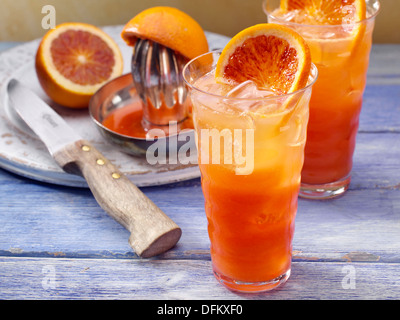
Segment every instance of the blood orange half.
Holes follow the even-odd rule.
[[[39,81],[44,90],[53,101],[64,106],[72,108],[82,108],[87,107],[91,96],[103,85],[110,80],[122,74],[123,64],[122,55],[118,46],[113,39],[100,29],[92,25],[81,23],[66,23],[58,25],[55,29],[49,31],[43,38],[38,49],[36,57],[36,70]]]
[[[192,59],[207,52],[209,48],[207,39],[203,29],[198,22],[194,20],[191,16],[180,10],[172,7],[162,6],[157,6],[144,10],[131,19],[125,26],[121,35],[128,45],[133,46],[137,38],[152,40],[180,53],[188,59]]]
[[[309,48],[303,39],[294,31],[286,27],[275,24],[270,23],[255,25],[240,32],[235,36],[231,40],[225,47],[221,54],[217,63],[215,76],[217,82],[233,81],[237,83],[243,82],[247,80],[251,80],[261,89],[271,90],[279,94],[283,94],[293,92],[306,86],[309,77],[311,66],[311,58]]]

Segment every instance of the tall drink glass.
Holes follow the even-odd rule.
[[[211,255],[214,274],[221,283],[234,291],[255,292],[269,290],[286,281],[290,274],[292,245],[301,169],[303,165],[304,149],[309,111],[309,102],[312,86],[317,77],[317,69],[313,64],[307,87],[291,94],[265,97],[261,95],[253,88],[244,88],[237,90],[238,94],[234,95],[226,94],[232,87],[215,83],[213,74],[220,52],[211,52],[197,58],[188,63],[183,71],[193,105],[193,118],[197,140],[199,166],[201,171],[203,193],[205,198],[205,209],[208,221],[208,231],[211,244]]]
[[[291,22],[294,16],[290,14],[285,16],[279,13],[280,0],[264,0],[263,8],[267,15],[269,21],[287,26],[298,32],[306,41],[309,45],[313,63],[318,67],[319,77],[314,87],[310,103],[310,114],[305,151],[305,157],[300,194],[301,197],[316,199],[332,198],[341,195],[347,190],[350,183],[352,166],[363,96],[365,86],[375,18],[379,10],[380,5],[378,0],[367,0],[367,19],[353,23],[337,25],[308,25],[301,23]]]

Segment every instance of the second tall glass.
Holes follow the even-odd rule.
[[[363,96],[365,86],[375,18],[379,10],[379,0],[367,0],[367,19],[349,24],[333,25],[310,25],[292,22],[290,13],[285,15],[279,12],[280,0],[264,0],[263,8],[267,15],[269,22],[281,24],[290,27],[303,36],[310,48],[313,63],[318,67],[319,77],[314,87],[310,103],[310,114],[305,151],[305,160],[303,169],[300,196],[313,199],[322,199],[335,197],[344,193],[350,184],[352,166]]]

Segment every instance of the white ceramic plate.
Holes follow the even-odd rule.
[[[49,154],[44,145],[16,115],[8,103],[8,97],[6,89],[9,79],[15,78],[30,88],[57,111],[82,137],[90,142],[111,161],[138,186],[154,186],[192,179],[200,176],[198,166],[191,164],[187,165],[165,164],[151,165],[147,162],[145,157],[136,157],[123,153],[115,146],[107,142],[101,135],[95,125],[91,120],[87,110],[73,110],[57,106],[51,102],[41,88],[37,78],[34,66],[34,59],[40,40],[38,39],[13,48],[0,54],[0,167],[20,175],[36,180],[60,185],[78,187],[87,187],[85,180],[81,177],[65,173],[55,162]],[[123,26],[104,27],[107,33],[114,38],[120,47],[124,58],[124,73],[130,72],[131,49],[119,38]],[[223,36],[207,32],[207,36],[211,49],[222,48],[229,39]]]

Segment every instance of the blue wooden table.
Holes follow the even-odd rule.
[[[142,188],[143,192],[181,226],[184,234],[177,246],[163,255],[150,259],[139,259],[133,252],[127,241],[129,233],[100,208],[88,189],[57,186],[30,180],[0,169],[0,299],[222,299],[244,300],[263,299],[400,299],[400,45],[373,45],[370,66],[354,161],[353,178],[349,191],[341,198],[319,202],[300,199],[293,246],[294,252],[291,277],[286,284],[271,292],[253,295],[233,293],[217,283],[212,273],[202,194],[199,179],[162,186]],[[6,49],[16,45],[12,43],[2,43],[0,49]]]

